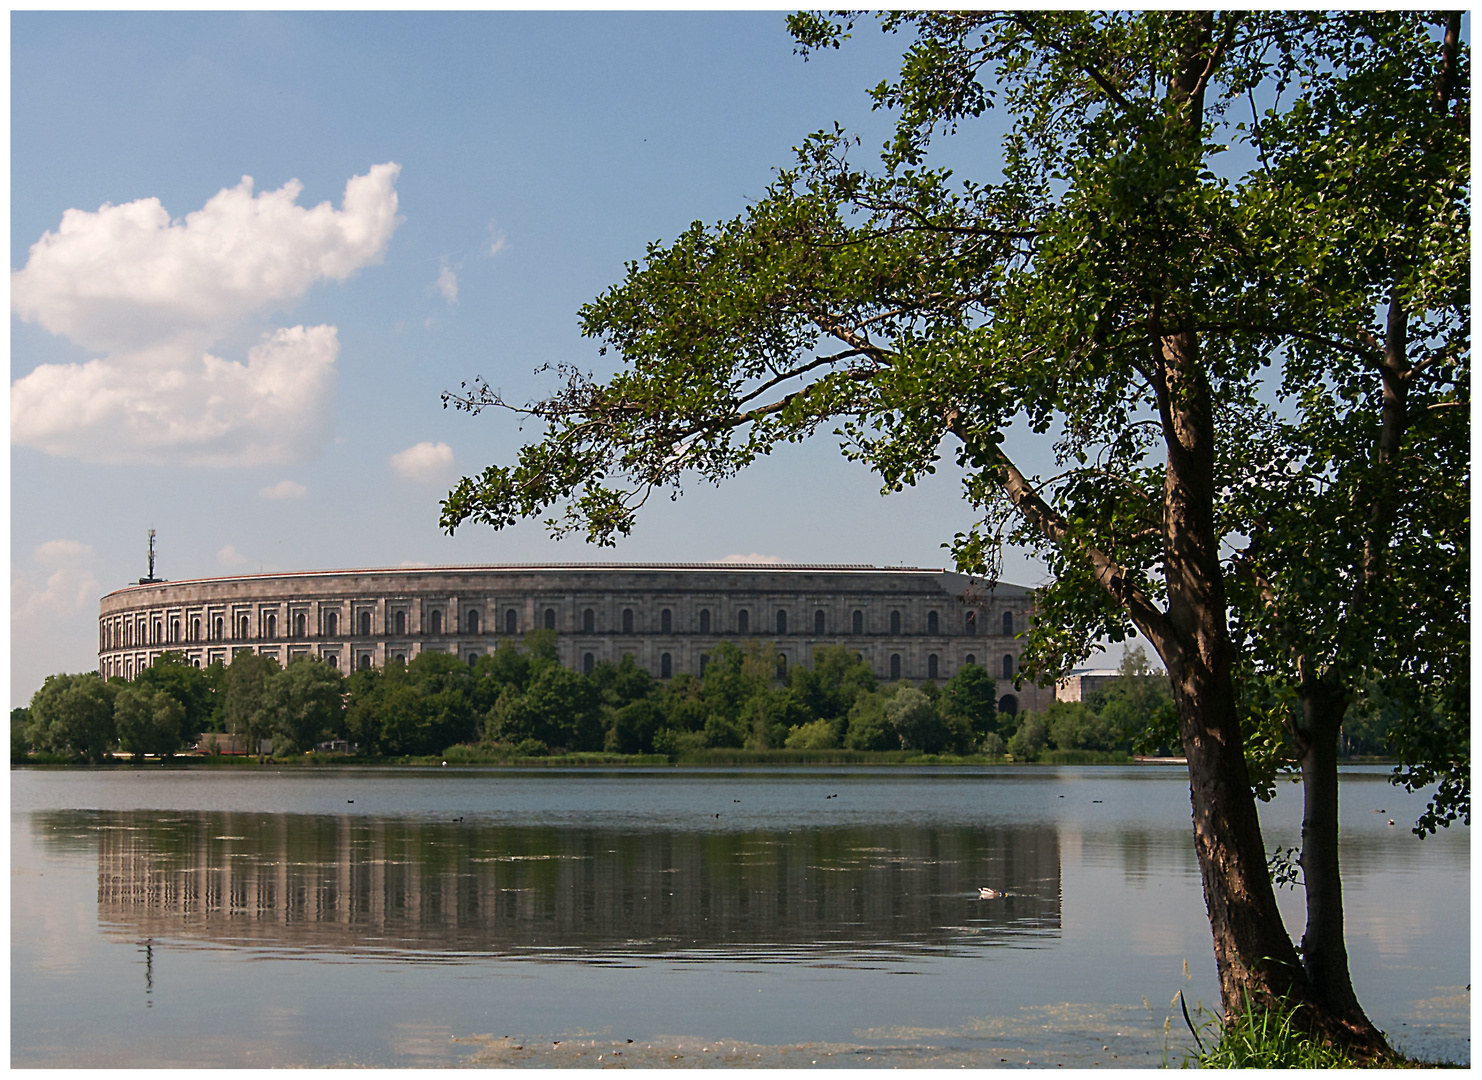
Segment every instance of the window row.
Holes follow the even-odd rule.
[[[154,618],[145,623],[130,619],[119,626],[106,622],[102,627],[100,647],[104,650],[146,644],[167,644],[202,641],[202,619],[191,617],[183,637],[181,620],[175,616],[167,622]],[[408,631],[408,612],[400,610],[389,613],[387,634],[404,637]],[[373,617],[370,609],[355,611],[352,632],[369,637],[373,631]],[[467,610],[460,627],[453,627],[453,633],[481,634],[481,618],[478,610]],[[233,616],[231,638],[238,640],[252,639],[250,614]],[[310,637],[307,612],[292,613],[290,637],[305,638]],[[277,613],[263,615],[258,638],[277,639],[279,630]],[[735,612],[734,632],[743,636],[752,633],[750,610],[743,608]],[[444,611],[433,608],[428,617],[428,632],[433,635],[445,634]],[[504,632],[510,636],[521,632],[518,610],[512,607],[505,611]],[[698,611],[698,634],[705,635],[717,632],[709,608]],[[334,611],[324,613],[322,635],[332,637],[339,635],[339,615]],[[851,612],[848,633],[855,636],[865,634],[864,610],[856,609]],[[596,611],[589,607],[582,610],[581,633],[598,633]],[[774,615],[775,634],[783,637],[789,633],[789,612],[779,608]],[[813,634],[824,637],[828,632],[826,612],[820,608],[813,613]],[[674,634],[673,609],[665,608],[660,611],[659,634]],[[226,640],[224,618],[216,615],[211,622],[208,640]],[[621,612],[621,633],[630,635],[635,632],[635,612],[629,607]],[[925,633],[929,636],[940,635],[940,615],[933,611],[927,613]],[[557,630],[558,615],[555,607],[544,608],[542,623],[545,630]],[[892,611],[889,615],[889,635],[900,636],[903,628],[902,612]],[[968,637],[977,635],[977,612],[965,612],[964,632]],[[1002,632],[1006,637],[1014,634],[1013,613],[1002,613]]]

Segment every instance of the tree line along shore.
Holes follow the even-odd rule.
[[[242,653],[229,665],[193,666],[171,652],[130,681],[90,673],[53,675],[10,720],[13,763],[64,764],[203,753],[218,761],[243,758],[447,761],[457,763],[502,763],[546,759],[571,763],[891,763],[913,761],[1106,763],[1132,760],[1132,755],[1171,756],[1178,746],[1166,676],[1150,669],[1142,649],[1129,650],[1119,677],[1081,702],[1056,702],[1042,712],[1000,713],[996,682],[983,667],[969,666],[944,683],[880,682],[859,657],[842,647],[820,647],[809,666],[795,665],[781,675],[774,648],[762,643],[719,644],[701,674],[658,681],[631,660],[599,663],[588,675],[561,666],[553,632],[538,631],[469,665],[451,655],[433,652],[344,675],[320,661],[301,657],[282,669],[275,659]],[[1347,744],[1353,754],[1371,754],[1383,749],[1382,717],[1357,708]]]

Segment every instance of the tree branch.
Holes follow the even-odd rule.
[[[1161,653],[1170,640],[1172,628],[1166,617],[1134,583],[1130,572],[1113,558],[1095,546],[1073,536],[1068,522],[1038,494],[1034,487],[999,446],[991,451],[997,460],[997,482],[1015,509],[1044,536],[1055,544],[1078,551],[1088,564],[1098,585],[1130,616],[1137,627]],[[954,410],[946,417],[946,428],[966,445],[970,443],[958,424],[958,413]]]

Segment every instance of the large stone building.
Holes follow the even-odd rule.
[[[130,678],[167,649],[179,651],[200,667],[248,650],[287,662],[299,655],[315,656],[342,670],[381,665],[393,657],[408,661],[423,650],[453,653],[470,661],[533,629],[555,630],[562,663],[578,671],[628,655],[657,678],[702,672],[708,653],[721,641],[775,643],[785,666],[806,663],[819,645],[843,645],[859,654],[882,680],[946,680],[966,664],[982,664],[998,681],[1004,711],[1045,707],[1054,695],[1028,683],[1015,687],[1022,641],[1032,610],[1032,594],[1022,587],[1000,582],[992,591],[966,577],[929,568],[708,564],[614,565],[589,564],[397,568],[248,575],[167,582],[147,580],[110,593],[100,602],[99,673]]]

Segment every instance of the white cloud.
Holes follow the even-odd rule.
[[[24,576],[14,577],[12,584],[11,603],[13,620],[25,619],[33,623],[49,624],[89,608],[97,603],[101,590],[99,583],[87,565],[93,561],[94,551],[90,545],[67,539],[57,539],[42,543],[33,550],[33,561],[53,570],[40,585]]]
[[[258,493],[262,498],[273,500],[281,500],[302,498],[306,494],[307,488],[299,483],[286,479],[274,485],[261,488]]]
[[[64,616],[75,614],[97,604],[102,588],[92,572],[84,568],[64,566],[55,570],[40,589],[22,577],[14,579],[12,585],[12,622],[41,620],[49,622]]]
[[[90,545],[68,539],[58,539],[42,543],[34,549],[33,556],[36,561],[45,565],[57,567],[74,566],[91,561],[95,550]]]
[[[207,352],[251,316],[286,307],[319,281],[340,281],[381,260],[397,224],[396,164],[388,162],[348,181],[340,211],[327,202],[311,208],[298,207],[299,182],[254,195],[250,178],[217,194],[200,210],[174,222],[154,197],[90,212],[68,209],[59,228],[32,245],[26,267],[12,273],[12,308],[17,315],[106,356],[82,364],[41,365],[12,386],[12,441],[95,463],[140,462],[232,466],[303,460],[325,439],[339,345],[334,326],[297,326],[266,333],[241,364]]]
[[[753,564],[783,564],[784,560],[775,556],[753,553],[748,555],[736,554],[729,554],[718,561],[722,563]]]
[[[216,557],[219,564],[225,567],[233,567],[241,565],[247,561],[246,557],[237,552],[233,545],[228,544],[218,551]]]
[[[450,476],[454,467],[454,456],[450,447],[445,443],[422,442],[391,456],[389,460],[392,468],[398,475],[411,479],[431,483],[439,482]]]
[[[442,265],[437,279],[433,287],[444,297],[450,307],[456,307],[458,300],[459,285],[456,273],[450,266]]]
[[[495,222],[491,220],[488,225],[489,241],[488,255],[492,257],[497,255],[507,247],[507,239],[505,235],[497,226]]]
[[[42,365],[12,386],[11,427],[13,442],[93,463],[167,463],[233,467],[294,462],[308,458],[328,434],[339,344],[335,326],[289,327],[264,335],[242,364],[205,353],[167,365],[139,364],[137,355],[111,357],[82,364]]]

